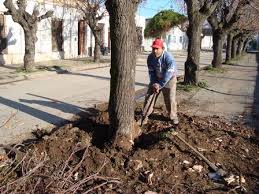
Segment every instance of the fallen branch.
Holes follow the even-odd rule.
[[[17,108],[16,112],[11,114],[5,122],[4,120],[4,122],[0,127],[1,128],[5,126],[16,114],[17,116],[18,110]]]
[[[111,183],[115,183],[119,184],[122,182],[114,180],[110,180],[108,181],[107,181],[96,186],[90,189],[83,193],[84,194],[90,193],[90,192],[94,191],[94,190],[99,188],[107,184]]]
[[[73,150],[69,157],[65,162],[65,164],[62,171],[61,170],[61,175],[62,177],[64,173],[66,168],[67,168],[69,162],[74,154],[79,151],[85,149],[85,147],[80,148],[76,147],[77,148]]]
[[[42,167],[47,160],[47,154],[45,153],[44,159],[32,169],[26,174],[23,176],[17,179],[10,183],[7,183],[7,185],[0,188],[0,191],[2,188],[3,190],[5,186],[6,188],[6,190],[2,192],[5,193],[9,193],[8,191],[10,186],[12,186],[17,189],[17,188],[23,184],[28,180],[30,176],[34,174],[38,169]],[[17,184],[17,185],[14,184],[18,183]],[[21,163],[20,161],[19,163]],[[13,186],[14,185],[16,186]]]
[[[85,150],[83,155],[79,163],[71,170],[70,169],[70,173],[68,170],[69,175],[66,177],[65,181],[69,179],[73,174],[75,171],[79,169],[86,156],[88,151],[88,146]]]
[[[5,174],[5,178],[4,183],[6,179],[7,181],[7,179],[11,173],[15,171],[25,159],[27,157],[28,153],[27,152],[20,162],[18,162],[16,166],[13,168],[11,170],[6,176]],[[8,170],[3,173],[3,174],[7,173]],[[14,160],[13,164],[15,162]]]
[[[95,174],[91,175],[80,181],[76,184],[75,184],[64,192],[65,193],[73,191],[77,191],[80,186],[85,183],[89,181],[90,180],[98,178],[97,176],[107,163],[106,164],[106,159],[102,165]]]

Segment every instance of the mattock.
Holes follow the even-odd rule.
[[[221,177],[225,177],[227,174],[227,172],[223,170],[223,169],[216,166],[216,165],[203,155],[196,149],[182,138],[178,133],[179,132],[173,131],[172,130],[171,134],[176,137],[180,140],[194,152],[196,156],[197,156],[203,160],[214,172],[215,170],[215,173]]]

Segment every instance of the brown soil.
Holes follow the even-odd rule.
[[[91,109],[80,116],[75,123],[65,125],[51,134],[47,135],[41,131],[34,132],[39,137],[39,141],[26,145],[18,145],[9,149],[8,158],[0,157],[0,193],[15,193],[142,193],[149,191],[165,193],[242,193],[245,188],[248,193],[259,193],[259,138],[255,136],[254,131],[244,126],[241,121],[230,123],[219,117],[190,117],[184,114],[179,114],[180,126],[173,126],[164,118],[159,110],[150,119],[149,123],[142,128],[142,134],[135,142],[133,150],[126,152],[116,148],[112,148],[108,141],[108,115],[104,106],[96,109]],[[202,161],[183,143],[170,133],[174,130],[179,132],[182,137],[192,145],[201,151],[206,157],[229,173],[245,178],[245,183],[236,182],[228,185],[222,180],[214,181],[209,178],[208,173],[213,171]],[[201,171],[193,170],[198,165],[202,165]],[[136,111],[136,117],[140,116]]]

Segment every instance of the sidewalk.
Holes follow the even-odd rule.
[[[70,71],[80,71],[90,69],[106,67],[110,66],[110,55],[108,56],[102,56],[101,59],[100,63],[93,63],[93,58],[91,57],[84,58],[70,59],[53,60],[49,61],[37,62],[35,63],[36,71],[30,73],[22,72],[21,70],[23,66],[22,64],[12,65],[0,66],[0,85],[1,85],[13,82],[21,81],[34,78],[43,76],[47,76],[65,73],[65,72]]]
[[[259,53],[255,54],[247,54],[238,61],[234,61],[232,65],[224,65],[223,68],[225,69],[224,73],[204,71],[200,74],[201,81],[205,81],[209,87],[205,88],[202,88],[189,99],[181,104],[180,108],[180,112],[190,115],[201,116],[217,116],[222,117],[230,121],[234,121],[241,118],[244,119],[245,124],[253,128],[256,128],[259,132],[259,70],[258,72],[259,64]]]

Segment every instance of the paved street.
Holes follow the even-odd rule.
[[[44,71],[40,76],[33,79],[5,84],[0,85],[0,126],[6,124],[2,127],[0,127],[0,144],[4,144],[17,143],[30,137],[31,137],[31,131],[37,128],[51,128],[63,121],[71,119],[74,114],[79,112],[98,103],[107,102],[109,97],[109,67],[102,68],[80,71],[70,71],[69,73],[61,74],[44,75]],[[146,64],[146,54],[138,55],[136,71],[136,90],[142,89],[146,87],[148,83],[148,74]],[[183,75],[184,71],[184,64],[186,57],[186,52],[175,52],[174,55],[179,71],[179,75]],[[212,52],[203,52],[201,55],[201,62],[202,66],[211,64]]]

